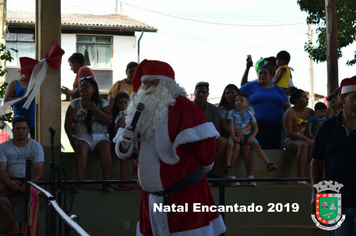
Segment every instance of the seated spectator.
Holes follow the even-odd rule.
[[[31,181],[39,181],[42,175],[44,159],[44,154],[42,146],[33,139],[29,138],[30,128],[30,121],[28,117],[24,116],[18,116],[13,119],[13,138],[0,144],[0,209],[11,222],[12,226],[8,234],[11,235],[25,234],[25,218],[20,222],[15,216],[9,199],[15,197],[16,195],[25,193],[26,171],[26,158],[32,158],[32,170]]]
[[[269,66],[264,65],[259,68],[258,78],[258,82],[250,82],[244,85],[240,89],[240,91],[249,95],[249,102],[254,108],[259,131],[256,137],[263,149],[281,149],[282,137],[282,118],[284,113],[290,106],[287,95],[285,93],[278,85],[271,85],[272,71]]]
[[[291,91],[290,103],[295,105],[286,111],[283,117],[283,124],[285,135],[285,148],[288,150],[297,151],[297,159],[298,177],[305,177],[304,171],[309,155],[313,143],[314,142],[307,137],[307,132],[308,122],[310,117],[315,114],[313,110],[307,107],[308,103],[308,98],[305,92],[303,90],[293,87]],[[303,186],[307,185],[307,181],[298,181],[297,185],[301,185]]]
[[[6,125],[4,121],[0,121],[0,144],[10,139],[9,134],[3,129],[5,129],[5,125]]]
[[[314,107],[315,115],[311,116],[309,120],[308,129],[308,137],[312,140],[314,140],[316,133],[319,127],[327,118],[325,117],[326,111],[327,108],[325,104],[321,102],[317,102]]]
[[[29,83],[30,78],[29,78],[24,74],[23,74],[21,70],[18,70],[18,71],[20,75],[20,79],[11,81],[8,86],[7,86],[5,95],[4,100],[5,103],[19,98],[22,97],[22,99],[14,104],[12,107],[14,115],[14,117],[19,116],[28,116],[30,119],[30,130],[31,128],[30,134],[33,139],[35,138],[35,100],[32,101],[28,109],[24,108],[23,107],[23,106],[26,101],[28,97],[28,96],[24,97],[25,93],[26,94]]]
[[[139,64],[135,62],[131,62],[127,64],[126,71],[127,78],[118,81],[113,84],[109,91],[108,100],[109,103],[112,108],[113,106],[113,102],[116,95],[117,94],[120,92],[125,92],[130,96],[133,90],[132,85],[132,80],[135,72],[138,65]]]
[[[103,178],[105,180],[109,180],[111,167],[112,158],[110,149],[111,143],[106,135],[107,131],[107,127],[112,121],[112,116],[109,104],[104,100],[99,97],[98,86],[94,79],[90,76],[81,78],[79,90],[81,97],[72,101],[67,109],[65,121],[65,130],[69,140],[75,152],[76,158],[76,165],[77,179],[83,181],[88,155],[92,152],[100,156]],[[103,191],[112,192],[114,188],[109,184],[102,184]],[[78,185],[72,190],[77,193],[84,191],[82,185]]]
[[[233,173],[233,169],[238,157],[242,145],[251,145],[253,149],[257,152],[260,158],[266,163],[268,171],[272,171],[277,170],[277,166],[270,162],[255,137],[258,132],[258,128],[254,114],[247,109],[249,105],[248,100],[248,95],[243,93],[238,93],[235,98],[235,109],[231,110],[228,115],[229,129],[230,136],[228,140],[227,147],[226,161],[227,165],[224,177],[230,179]],[[239,136],[235,135],[235,130],[240,130],[249,124],[251,124],[252,130],[247,131],[245,135]],[[248,175],[248,178],[253,177],[252,175]],[[238,185],[240,183],[236,182],[234,183]]]
[[[71,90],[64,86],[62,86],[61,91],[61,92],[67,96],[70,96],[70,101],[72,101],[75,99],[80,97],[79,86],[81,78],[88,76],[91,76],[96,82],[96,80],[95,76],[93,72],[89,67],[85,66],[85,59],[83,54],[79,53],[73,53],[71,57],[69,57],[68,61],[71,69],[76,75],[73,85],[73,89]]]
[[[125,126],[125,117],[127,113],[127,111],[126,110],[129,104],[129,96],[128,94],[124,92],[120,92],[115,96],[112,109],[113,121],[113,126],[115,126],[111,128],[114,132],[115,135],[120,127],[124,128]],[[134,159],[124,160],[120,158],[120,180],[124,180],[125,179],[127,166],[129,160],[137,173],[137,161]],[[118,189],[120,190],[127,191],[132,189],[132,186],[128,184],[119,184]],[[137,159],[137,155],[134,154],[133,157],[134,155]]]
[[[328,119],[334,116],[336,116],[343,110],[343,106],[340,100],[339,87],[337,87],[334,92],[334,93],[327,97],[327,100],[330,104],[326,111],[326,118]]]
[[[229,125],[227,120],[229,112],[235,108],[235,97],[239,91],[236,85],[232,84],[228,84],[225,88],[221,97],[221,99],[218,107],[221,115],[222,136],[226,138],[230,137],[229,130]],[[251,145],[242,145],[241,150],[247,170],[247,174],[252,180],[253,176],[253,172],[254,160],[252,154],[252,150]],[[246,134],[246,132],[252,129],[252,126],[249,124],[244,128],[240,130],[236,130],[235,133],[236,136],[240,136]],[[257,186],[256,182],[249,182],[249,186]],[[231,172],[228,167],[225,168],[225,172]],[[231,183],[230,186],[237,186],[238,184],[236,181],[235,184]],[[237,177],[232,175],[231,175],[232,180]],[[234,166],[236,163],[231,162],[231,166]],[[221,168],[218,165],[217,169]]]
[[[194,93],[195,97],[194,103],[198,105],[203,110],[206,117],[207,117],[208,121],[213,123],[217,131],[221,134],[221,118],[219,110],[217,107],[207,101],[209,93],[209,82],[200,82],[196,84]],[[227,141],[225,137],[220,136],[217,140],[217,153],[214,161],[214,165],[211,171],[208,176],[210,178],[220,178],[219,169],[220,165],[225,154]]]

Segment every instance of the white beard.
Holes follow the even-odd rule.
[[[186,98],[186,93],[183,88],[178,85],[174,80],[169,80],[161,79],[158,85],[150,87],[147,91],[142,84],[137,93],[131,95],[131,101],[128,107],[127,112],[126,123],[131,123],[132,120],[136,111],[137,106],[140,102],[144,104],[145,107],[141,114],[140,118],[137,124],[141,139],[144,140],[149,138],[153,136],[159,124],[163,123],[164,118],[168,115],[168,107],[174,105],[176,99],[175,98],[179,96],[185,96]]]

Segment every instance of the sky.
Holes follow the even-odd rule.
[[[152,26],[158,29],[157,33],[144,33],[141,41],[140,60],[147,59],[166,61],[175,69],[176,80],[189,93],[193,93],[195,84],[200,81],[207,81],[210,85],[210,98],[220,97],[226,85],[232,83],[240,87],[240,81],[245,69],[247,55],[251,55],[254,63],[261,57],[275,56],[280,50],[287,50],[291,56],[289,66],[293,68],[293,81],[296,86],[306,91],[310,90],[309,58],[304,49],[304,45],[308,38],[307,34],[306,13],[301,11],[296,0],[250,0],[246,1],[226,0],[132,0],[119,1],[113,0],[101,0],[99,5],[97,0],[62,0],[62,13],[112,14],[114,13],[123,14]],[[314,63],[314,89],[315,93],[326,95],[326,63]],[[353,58],[355,43],[343,50],[343,56],[339,61],[339,80],[355,75],[354,67],[346,66],[347,59]],[[35,0],[8,0],[8,10],[34,10]],[[252,67],[249,72],[249,81],[257,78],[256,71]],[[315,44],[316,36],[314,30],[313,40]],[[136,33],[137,40],[141,33]]]

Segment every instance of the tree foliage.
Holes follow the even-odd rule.
[[[326,39],[326,27],[325,4],[325,0],[297,0],[298,6],[299,4],[301,10],[307,12],[308,15],[307,22],[316,25],[317,27],[316,31],[318,35],[317,42],[316,46],[309,45],[307,42],[303,48],[310,54],[314,61],[318,62],[322,62],[326,61],[327,52]],[[356,37],[356,0],[336,0],[337,6],[337,19],[338,41],[338,51],[339,57],[342,57],[341,49],[351,44],[355,41]],[[354,58],[347,61],[346,65],[352,65],[356,64],[356,50],[354,53]]]
[[[17,52],[17,50],[12,48],[8,49],[4,44],[0,44],[0,60],[3,61],[7,61],[11,62],[14,58],[11,55],[11,54],[10,50],[16,52]],[[6,88],[8,84],[9,83],[4,82],[4,83],[0,85],[0,98],[3,98],[5,94]],[[12,113],[10,112],[0,116],[0,120],[3,121],[9,121],[13,120],[11,118]],[[2,77],[6,74],[7,70],[1,66],[0,67],[0,77]]]

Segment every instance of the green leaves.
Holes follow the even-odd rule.
[[[18,52],[17,50],[12,48],[9,49],[8,50],[4,44],[0,44],[0,60],[4,61],[8,61],[10,62],[15,59],[11,56],[11,52],[10,51]],[[6,90],[6,88],[8,84],[9,83],[5,82],[0,86],[0,98],[4,98]],[[12,112],[10,112],[0,116],[0,120],[3,121],[12,121],[11,114],[12,116]],[[7,72],[7,70],[1,66],[0,67],[0,77],[3,77]]]
[[[311,54],[312,58],[315,62],[322,62],[326,61],[326,32],[325,28],[326,24],[325,11],[325,1],[315,0],[297,0],[298,6],[299,4],[301,10],[307,12],[309,16],[306,21],[317,26],[317,45],[311,47],[306,43],[304,47],[305,51]],[[341,49],[351,44],[355,41],[356,37],[356,0],[336,0],[337,4],[337,18],[338,40],[338,57],[342,57]],[[356,64],[356,52],[355,50],[354,58],[347,61],[346,65],[352,65]]]

